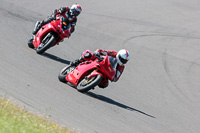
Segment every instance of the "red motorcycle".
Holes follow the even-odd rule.
[[[99,57],[96,57],[96,60],[86,61],[80,64],[76,67],[77,66],[67,66],[61,70],[61,71],[58,76],[59,80],[62,82],[66,83],[71,86],[75,88],[80,92],[86,92],[90,90],[90,89],[94,89],[94,87],[100,84],[105,80],[113,80],[114,77],[116,72],[117,61],[116,58],[114,58],[110,56],[103,56]]]
[[[35,36],[34,36],[28,41],[28,45],[30,48],[34,48],[38,54],[41,54],[45,52],[49,48],[54,46],[60,42],[65,38],[70,36],[70,29],[71,25],[68,20],[63,17],[59,17],[55,20],[54,20],[47,24],[41,27],[39,31],[37,32]],[[37,27],[37,22],[36,25]]]

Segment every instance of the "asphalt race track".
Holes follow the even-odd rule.
[[[56,0],[0,0],[0,91],[0,95],[12,98],[14,102],[34,113],[38,113],[51,115],[50,119],[55,121],[78,132],[85,133],[196,133],[200,131],[200,41],[200,1],[198,0],[137,0],[103,0],[99,1],[91,0],[84,1],[64,0],[54,1]],[[88,49],[93,51],[99,48],[119,51],[118,50],[125,48],[130,52],[130,60],[127,64],[123,75],[117,83],[110,83],[109,87],[105,89],[97,88],[86,94],[80,93],[71,87],[58,81],[57,76],[61,69],[67,65],[71,61],[79,57],[83,51]],[[42,55],[38,55],[35,51],[27,46],[27,41],[31,36],[32,30],[36,21],[44,19],[56,8],[69,5],[70,6],[76,2],[82,5],[83,11],[78,18],[76,29],[72,36],[59,45],[52,48]]]

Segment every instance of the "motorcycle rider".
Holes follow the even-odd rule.
[[[111,56],[117,59],[116,74],[113,80],[111,81],[116,82],[117,82],[124,70],[126,62],[127,63],[129,59],[129,52],[127,50],[123,49],[119,50],[119,52],[118,52],[111,50],[107,50],[97,49],[97,50],[93,52],[88,50],[84,51],[80,58],[75,60],[71,62],[70,63],[71,66],[76,66],[82,62],[96,59],[97,56],[100,57],[100,55],[106,55]],[[109,82],[107,81],[109,80],[104,80],[104,82],[100,84],[99,85],[100,88],[105,88],[107,87]]]
[[[41,27],[46,24],[51,22],[52,20],[56,20],[56,16],[60,14],[62,16],[68,20],[69,22],[70,25],[71,23],[70,35],[74,32],[77,20],[77,16],[81,13],[82,9],[80,5],[78,4],[74,4],[70,7],[62,7],[57,10],[57,9],[54,10],[52,15],[46,18],[48,19],[41,21],[42,22],[37,21],[34,29],[32,33],[34,35],[38,32]]]

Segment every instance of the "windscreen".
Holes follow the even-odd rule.
[[[65,18],[63,16],[61,20],[63,21],[61,21],[62,29],[62,30],[66,30],[70,28],[71,27],[71,23],[69,22],[70,21]]]
[[[117,63],[117,59],[110,56],[109,55],[109,60],[111,65],[113,69],[116,69]]]

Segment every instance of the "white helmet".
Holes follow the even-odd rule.
[[[77,16],[81,13],[82,9],[80,5],[78,4],[73,4],[70,9],[70,12],[72,16]]]
[[[123,49],[121,49],[117,54],[117,56],[116,57],[119,65],[126,64],[129,59],[129,52],[127,50]]]

